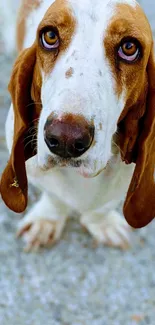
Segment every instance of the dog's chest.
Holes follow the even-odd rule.
[[[40,187],[43,191],[47,191],[50,195],[55,195],[59,200],[64,202],[72,208],[82,213],[88,210],[95,210],[110,202],[119,200],[125,197],[131,178],[133,170],[133,166],[127,166],[122,163],[118,163],[114,166],[110,167],[108,171],[102,173],[94,178],[87,179],[78,174],[76,170],[72,169],[62,168],[58,170],[54,169],[47,172],[43,172],[39,175],[35,175],[35,179],[32,179],[32,173],[31,176],[32,182]]]

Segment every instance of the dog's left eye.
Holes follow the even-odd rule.
[[[47,31],[42,32],[41,37],[40,35],[42,45],[45,49],[49,50],[56,49],[59,47],[59,38],[55,31],[51,30],[47,30]]]
[[[140,48],[136,42],[137,41],[130,40],[128,41],[123,42],[121,46],[119,48],[118,52],[118,56],[122,59],[129,62],[133,62],[137,60],[139,58],[140,52]]]

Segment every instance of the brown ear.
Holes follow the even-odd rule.
[[[33,74],[33,71],[36,59],[36,55],[35,44],[32,47],[23,51],[19,56],[14,66],[11,78],[9,85],[9,90],[11,94],[13,104],[14,112],[14,133],[12,149],[11,155],[8,163],[2,175],[1,182],[1,192],[2,198],[7,206],[12,210],[16,212],[20,212],[24,211],[27,205],[27,179],[25,165],[25,161],[34,155],[34,148],[29,145],[25,145],[24,138],[30,126],[32,119],[32,107],[31,103],[33,103],[31,96],[31,86]]]
[[[155,216],[155,64],[154,60],[153,49],[149,59],[147,71],[148,75],[148,89],[144,115],[138,122],[137,126],[133,125],[133,133],[136,139],[137,135],[136,132],[139,132],[137,143],[135,149],[134,160],[136,161],[136,165],[135,169],[130,186],[129,187],[126,199],[124,206],[124,215],[127,221],[132,227],[136,228],[140,228],[146,226]],[[140,114],[143,114],[143,106]]]

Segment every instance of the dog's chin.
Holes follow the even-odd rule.
[[[97,171],[95,170],[93,170],[88,167],[89,168],[86,168],[82,166],[80,167],[79,167],[77,171],[82,177],[87,178],[94,178],[98,176],[102,171],[106,169],[106,167],[104,167]]]

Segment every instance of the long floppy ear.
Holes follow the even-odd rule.
[[[152,51],[149,60],[147,68],[148,80],[148,89],[144,115],[139,121],[139,125],[137,125],[133,128],[135,135],[138,130],[139,136],[135,147],[136,149],[136,153],[134,159],[132,159],[136,161],[136,165],[130,186],[129,187],[126,199],[124,206],[124,215],[127,221],[132,227],[136,228],[140,228],[146,226],[155,216],[155,64],[153,50]]]
[[[33,106],[31,105],[33,102],[31,96],[31,86],[36,58],[36,54],[35,43],[31,48],[24,50],[19,56],[14,66],[11,78],[9,85],[9,90],[11,94],[13,104],[14,112],[14,133],[12,149],[11,155],[7,165],[2,175],[1,180],[1,194],[2,198],[7,206],[12,210],[18,213],[24,211],[27,205],[27,179],[25,165],[25,161],[34,155],[34,148],[30,145],[24,143],[24,139],[29,128],[32,120],[32,110]]]

